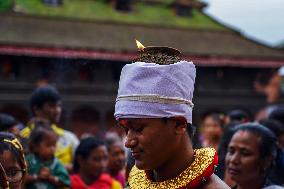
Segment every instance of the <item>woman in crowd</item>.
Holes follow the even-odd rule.
[[[89,138],[82,139],[79,145],[76,150],[73,168],[75,174],[71,175],[71,188],[74,189],[123,189],[119,182],[113,179],[110,175],[105,173],[107,169],[108,161],[108,153],[106,145],[100,140],[96,139],[93,137],[87,137]]]
[[[270,130],[259,124],[255,123],[249,123],[240,125],[234,129],[234,133],[229,143],[225,161],[226,161],[226,170],[228,177],[237,183],[231,188],[236,189],[279,189],[283,187],[273,185],[269,179],[269,173],[272,167],[276,162],[277,153],[277,149],[276,140],[274,134]]]
[[[115,179],[120,182],[120,183],[124,188],[125,186],[125,182],[126,178],[125,177],[126,157],[125,148],[124,148],[122,140],[118,137],[113,137],[115,136],[106,138],[106,141],[108,149],[109,156],[108,169],[108,173]]]
[[[11,133],[0,132],[0,162],[2,165],[6,174],[6,177],[9,184],[9,188],[12,189],[20,189],[25,176],[26,170],[26,164],[23,150],[22,146],[18,140],[19,139],[16,139],[14,135],[10,134]]]
[[[272,131],[276,137],[279,150],[278,156],[282,159],[282,163],[279,166],[275,167],[271,170],[270,179],[275,183],[279,185],[284,185],[284,126],[279,121],[271,119],[265,119],[267,120],[262,120],[258,122]]]
[[[200,142],[203,148],[204,147],[211,147],[215,148],[216,151],[218,151],[219,146],[223,133],[224,115],[220,113],[218,113],[212,112],[214,113],[210,113],[204,116],[201,127],[200,136]]]

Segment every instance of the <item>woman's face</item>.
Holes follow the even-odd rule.
[[[109,168],[115,170],[119,171],[123,169],[125,167],[126,163],[126,157],[125,150],[123,146],[122,142],[117,142],[110,146],[109,151]]]
[[[23,171],[20,165],[17,161],[17,160],[14,156],[10,151],[5,151],[1,154],[0,155],[0,163],[2,164],[7,176],[10,186],[11,189],[20,189],[21,187],[22,180],[24,173],[23,175]]]
[[[247,131],[237,131],[233,136],[229,144],[228,149],[225,160],[226,164],[226,170],[231,179],[240,184],[249,182],[254,181],[257,179],[261,179],[262,173],[261,175],[263,166],[261,162],[260,152],[259,147],[260,137]]]
[[[92,150],[88,157],[86,159],[82,158],[79,159],[80,168],[80,172],[82,172],[89,177],[90,180],[94,180],[98,179],[101,174],[106,171],[108,163],[108,154],[106,146],[102,145]]]
[[[216,139],[218,140],[222,135],[223,134],[223,130],[220,124],[216,121],[210,116],[207,116],[204,120],[203,122],[202,131],[203,136],[207,139],[216,140]]]

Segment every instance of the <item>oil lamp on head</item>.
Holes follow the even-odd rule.
[[[138,48],[139,56],[135,61],[151,63],[155,63],[164,65],[171,64],[175,63],[181,60],[179,56],[181,55],[180,51],[174,48],[165,46],[150,46],[144,47],[143,44],[136,40],[136,43]]]

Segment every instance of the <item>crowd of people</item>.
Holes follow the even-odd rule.
[[[63,188],[86,189],[95,189],[99,188],[106,189],[122,189],[125,185],[125,170],[126,159],[125,150],[122,139],[119,135],[109,135],[102,138],[97,138],[91,135],[85,136],[79,140],[72,132],[62,129],[58,125],[62,109],[60,94],[57,89],[51,86],[46,86],[35,89],[31,95],[30,102],[32,117],[25,128],[19,129],[17,120],[10,115],[4,113],[0,113],[0,155],[1,171],[0,188],[6,188],[17,189],[21,188],[42,189]]]
[[[101,137],[86,135],[79,139],[71,132],[63,129],[58,124],[62,109],[62,100],[56,88],[49,86],[40,87],[34,90],[30,99],[30,106],[32,117],[26,127],[18,128],[16,119],[9,114],[0,113],[0,188],[18,189],[22,188],[41,189],[63,188],[84,189],[149,189],[153,188],[162,189],[213,188],[224,189],[228,188],[239,189],[281,189],[284,184],[284,106],[279,105],[269,106],[261,116],[254,117],[244,110],[238,109],[225,113],[214,111],[208,112],[203,116],[201,124],[196,129],[192,123],[193,94],[195,78],[195,65],[191,62],[177,60],[177,51],[170,50],[174,55],[164,51],[160,55],[156,49],[151,56],[145,55],[140,57],[139,61],[125,66],[122,70],[114,114],[119,126],[125,130],[125,137],[114,132]],[[142,58],[154,58],[157,53],[160,63],[149,63]],[[165,59],[160,58],[166,53]],[[150,48],[146,53],[151,53]]]

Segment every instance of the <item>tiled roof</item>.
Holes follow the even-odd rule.
[[[2,14],[0,17],[0,45],[7,45],[50,48],[56,48],[86,50],[113,53],[134,53],[137,51],[134,41],[135,38],[139,40],[146,46],[158,45],[161,46],[170,46],[178,49],[184,54],[190,56],[190,55],[207,57],[218,56],[242,58],[256,58],[278,60],[284,61],[284,52],[276,50],[244,38],[241,34],[234,31],[207,30],[197,29],[184,29],[154,26],[140,25],[136,25],[87,21],[78,21],[62,19],[57,19],[17,15],[12,15]]]

